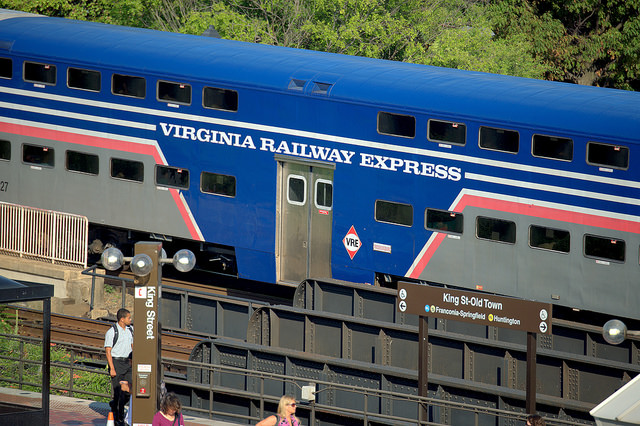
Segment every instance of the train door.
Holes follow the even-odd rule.
[[[276,260],[278,265],[278,280],[282,282],[298,283],[307,278],[331,278],[331,245],[333,206],[333,165],[316,164],[279,160],[278,174],[279,188]]]

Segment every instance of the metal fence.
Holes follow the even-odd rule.
[[[26,258],[38,260],[44,260],[58,264],[87,266],[88,219],[82,216],[0,202],[0,252],[13,254]]]

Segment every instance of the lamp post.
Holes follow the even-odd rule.
[[[161,331],[159,305],[161,294],[162,265],[166,263],[172,263],[176,269],[182,272],[189,272],[195,266],[195,256],[190,250],[179,250],[172,259],[167,259],[161,243],[157,242],[140,242],[135,244],[135,257],[126,259],[118,249],[110,248],[104,251],[102,255],[102,263],[105,269],[116,270],[122,266],[125,261],[129,261],[131,270],[134,274],[134,332],[132,370],[133,381],[132,386],[132,426],[150,425],[155,414],[158,409],[158,398],[162,379],[161,356]]]
[[[623,342],[627,338],[640,339],[640,331],[636,331],[628,330],[625,324],[621,321],[616,319],[608,320],[603,327],[603,336],[606,342],[613,345],[617,345]]]

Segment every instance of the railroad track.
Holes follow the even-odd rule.
[[[51,313],[51,339],[52,343],[68,346],[77,353],[89,358],[106,360],[104,349],[104,337],[105,333],[112,323],[108,321],[94,320],[53,313]],[[173,332],[163,331],[161,338],[161,353],[163,358],[182,360],[188,360],[194,346],[201,341],[202,337]],[[42,311],[15,307],[10,308],[18,310],[19,326],[19,335],[42,338]]]

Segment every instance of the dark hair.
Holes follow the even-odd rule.
[[[124,318],[131,313],[130,312],[128,309],[124,308],[120,308],[117,312],[116,318],[117,316],[117,321],[118,321],[122,318]]]
[[[181,403],[175,393],[169,392],[163,397],[160,405],[160,409],[163,413],[167,414],[168,410],[171,409],[175,410],[177,414],[181,409]]]
[[[532,426],[545,426],[545,422],[543,418],[539,415],[535,414],[532,414],[527,417],[527,421],[528,423],[529,421]]]

